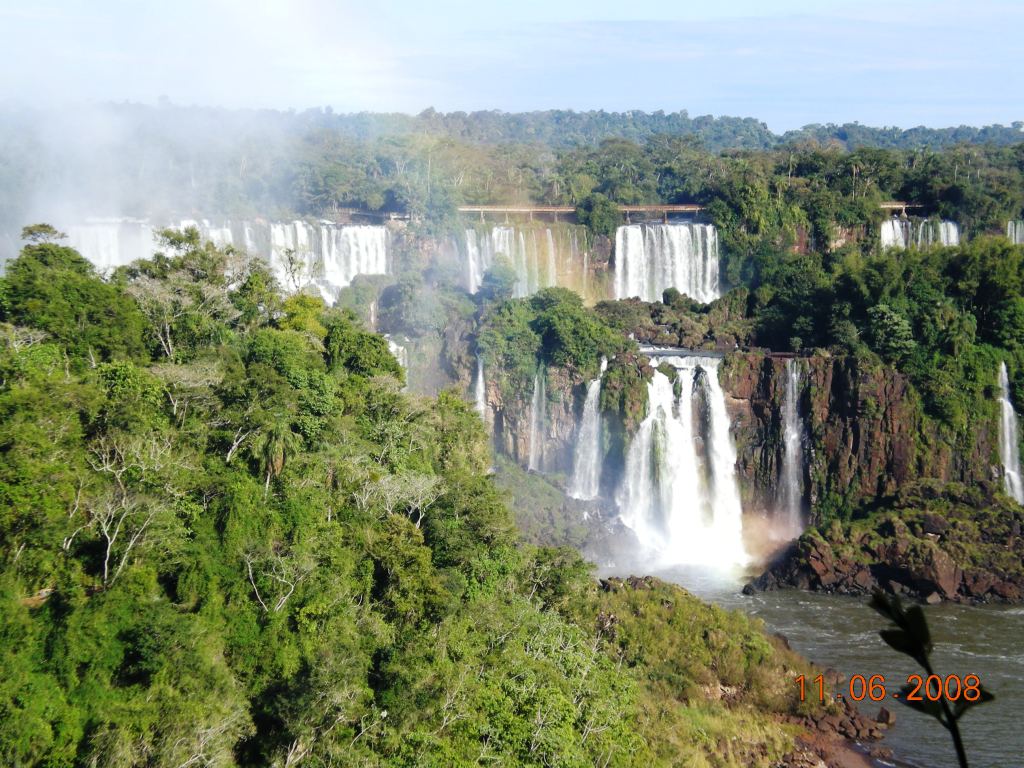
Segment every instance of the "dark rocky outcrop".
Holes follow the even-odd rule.
[[[1024,599],[1024,542],[1019,534],[1024,523],[1024,509],[997,493],[997,489],[985,483],[970,488],[923,483],[901,493],[888,507],[846,524],[834,523],[823,529],[811,529],[782,553],[768,570],[744,588],[745,593],[791,587],[849,594],[868,594],[877,589],[930,602],[1019,602]]]
[[[797,360],[803,371],[798,409],[806,430],[806,461],[802,481],[806,507],[815,511],[815,520],[836,516],[846,517],[861,504],[890,497],[907,484],[925,478],[948,482],[978,483],[998,475],[998,423],[994,412],[974,414],[970,441],[946,433],[938,423],[924,415],[920,399],[907,377],[890,367],[851,356],[835,357],[822,353]],[[729,354],[721,369],[722,386],[730,396],[729,405],[746,511],[769,515],[777,505],[782,450],[782,409],[786,377],[786,357],[756,353]]]
[[[539,437],[542,448],[541,470],[547,473],[571,473],[573,465],[577,421],[586,393],[586,383],[576,371],[554,366],[545,368],[546,384],[546,397],[544,427]],[[531,422],[531,404],[532,390],[511,394],[502,386],[499,377],[487,375],[487,399],[491,414],[495,448],[524,468],[528,468]]]

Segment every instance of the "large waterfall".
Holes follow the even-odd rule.
[[[1007,493],[1019,503],[1024,504],[1024,479],[1022,481],[1019,451],[1019,431],[1017,417],[1010,396],[1008,372],[1004,361],[1000,367],[1000,387],[1001,391],[1000,402],[1001,413],[1000,432],[1000,455],[1004,470],[1004,482]]]
[[[804,463],[804,432],[799,413],[801,370],[799,363],[794,359],[789,359],[786,368],[786,378],[782,411],[783,431],[783,447],[782,468],[779,487],[783,511],[785,515],[786,536],[797,537],[803,531],[803,497],[801,487],[801,479]]]
[[[532,294],[544,287],[561,286],[572,288],[586,296],[587,250],[581,240],[578,227],[568,226],[554,227],[515,227],[506,225],[487,228],[468,228],[465,232],[465,286],[470,293],[476,293],[482,284],[484,273],[497,263],[498,257],[504,257],[516,275],[515,296],[521,298]]]
[[[341,290],[358,274],[386,274],[388,270],[388,232],[384,226],[345,226],[332,223],[243,221],[215,223],[205,220],[184,220],[167,225],[177,228],[196,227],[202,238],[222,247],[230,245],[266,260],[278,281],[288,291],[313,288],[329,303],[333,303]],[[68,228],[69,242],[102,272],[152,256],[157,248],[154,236],[156,228],[148,222],[128,219],[98,219]]]
[[[477,365],[474,386],[474,401],[475,407],[481,418],[486,420],[488,406],[486,398],[486,383],[484,373],[483,359],[479,353],[477,355]]]
[[[600,398],[602,377],[607,367],[607,359],[602,359],[599,377],[593,380],[588,384],[581,422],[577,436],[574,461],[574,469],[569,489],[569,495],[575,499],[588,500],[597,498],[600,492],[600,478],[602,458],[602,438],[600,404]]]
[[[958,246],[960,241],[959,227],[955,222],[934,220],[914,221],[893,217],[881,225],[881,243],[883,248],[893,247],[905,249],[914,246],[921,248],[934,245],[949,246]]]
[[[69,245],[80,253],[94,265],[99,272],[105,273],[138,260],[151,258],[156,250],[156,245],[154,228],[146,221],[131,219],[93,219],[84,224],[67,227]]]
[[[718,358],[687,357],[652,358],[652,366],[664,362],[676,369],[675,383],[657,369],[648,385],[648,412],[627,452],[624,478],[617,498],[621,518],[645,547],[659,554],[666,564],[732,565],[748,561],[742,538],[742,509],[736,475],[736,453],[729,431],[730,423],[718,377]]]
[[[623,226],[617,229],[615,248],[615,298],[626,298],[637,296],[646,301],[661,301],[663,292],[673,286],[688,297],[707,304],[720,296],[719,279],[719,259],[717,231],[713,225],[687,223],[683,224],[647,224]]]
[[[542,471],[544,467],[544,458],[547,406],[545,375],[543,368],[539,368],[535,375],[530,412],[530,426],[528,454],[528,469],[532,471]]]
[[[1007,223],[1007,236],[1013,244],[1024,244],[1024,220],[1014,220]]]

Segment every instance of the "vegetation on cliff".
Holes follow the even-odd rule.
[[[477,340],[487,369],[500,381],[505,393],[511,397],[521,397],[529,393],[538,365],[550,365],[568,369],[581,379],[597,376],[602,358],[610,358],[634,345],[602,321],[594,311],[585,307],[579,296],[565,288],[545,288],[530,297],[522,299],[507,299],[485,308]]]
[[[921,599],[973,602],[1004,601],[1017,602],[1024,599],[1024,512],[1018,504],[995,493],[995,489],[984,485],[969,487],[924,481],[905,487],[890,500],[862,509],[850,522],[834,522],[808,531],[763,575],[751,584],[756,590],[791,586],[852,594],[868,594],[877,589]]]
[[[282,299],[264,266],[179,233],[166,233],[166,254],[102,280],[76,252],[51,241],[29,245],[0,282],[0,595],[4,606],[0,634],[0,756],[11,765],[467,765],[487,761],[519,765],[774,765],[794,742],[780,715],[805,713],[789,677],[805,667],[739,615],[711,609],[671,586],[600,590],[576,554],[521,545],[499,492],[486,475],[490,459],[482,423],[461,397],[448,392],[428,401],[401,394],[402,374],[382,338],[364,331],[350,314],[303,295]],[[575,331],[603,326],[558,291],[530,302],[534,335],[552,360],[562,353],[588,367],[611,339]]]

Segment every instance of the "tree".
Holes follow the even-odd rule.
[[[868,310],[869,332],[872,348],[887,361],[897,363],[906,359],[916,346],[910,324],[904,316],[885,304],[878,304]]]
[[[283,470],[288,459],[302,447],[301,437],[293,431],[290,418],[286,414],[276,413],[271,416],[268,422],[263,425],[251,444],[250,451],[257,462],[261,473],[265,478],[265,490],[268,490],[271,480],[279,476]]]
[[[58,240],[66,239],[67,235],[48,224],[42,223],[23,227],[21,234],[21,239],[33,244],[46,243],[52,243]]]
[[[600,193],[593,193],[584,198],[577,207],[576,213],[578,222],[589,228],[594,234],[613,238],[617,228],[622,220],[622,216],[618,209],[617,205],[604,195]]]

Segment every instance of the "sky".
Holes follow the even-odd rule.
[[[302,109],[329,106],[338,112],[501,109],[509,112],[548,109],[659,110],[759,118],[777,132],[813,123],[848,122],[899,127],[1002,124],[1024,119],[1023,0],[904,0],[898,3],[869,0],[666,0],[660,1],[550,0],[378,0],[374,3],[335,0],[0,0],[0,102],[57,105],[119,101],[252,108]]]

